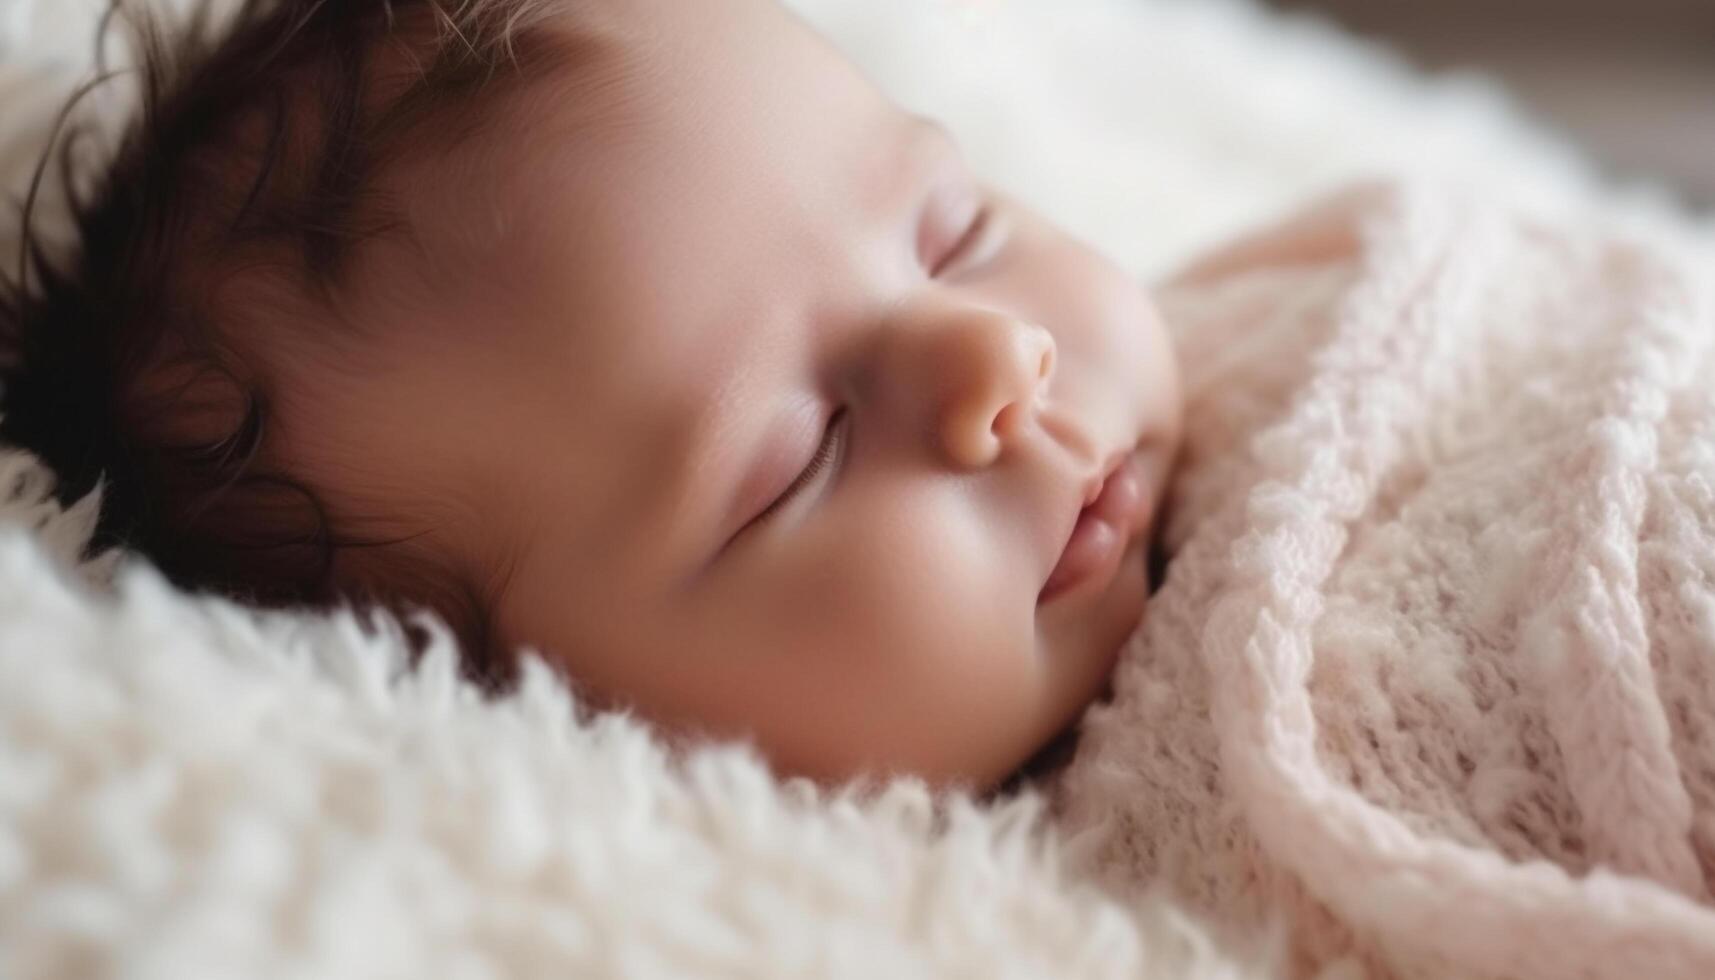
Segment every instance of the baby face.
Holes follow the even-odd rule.
[[[634,39],[623,62],[572,90],[548,83],[510,107],[502,133],[415,180],[414,219],[434,273],[391,289],[361,384],[330,384],[303,406],[366,471],[383,475],[406,513],[432,514],[433,535],[492,596],[492,624],[507,645],[529,645],[563,667],[596,703],[630,706],[674,736],[749,738],[780,772],[833,780],[861,773],[915,773],[935,783],[993,784],[1030,757],[1097,697],[1148,596],[1146,543],[1179,433],[1180,393],[1169,341],[1147,296],[1126,273],[973,174],[946,130],[893,104],[827,43],[773,0],[597,2]]]

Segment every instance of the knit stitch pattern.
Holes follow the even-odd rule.
[[[1119,889],[1162,880],[1237,936],[1286,909],[1296,965],[1402,977],[1715,977],[1715,389],[1715,255],[1708,243],[1595,215],[1555,220],[1444,187],[1367,185],[1350,189],[1195,263],[1161,291],[1187,376],[1186,448],[1162,521],[1170,568],[1116,674],[1114,700],[1093,710],[1079,755],[1055,786],[1063,829],[1078,836],[1090,867]]]

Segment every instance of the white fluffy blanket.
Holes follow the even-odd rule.
[[[835,796],[777,783],[742,745],[671,758],[632,718],[587,715],[546,672],[533,669],[519,698],[487,705],[458,683],[445,648],[407,673],[397,625],[345,616],[261,615],[171,590],[139,563],[108,581],[116,556],[78,564],[94,500],[65,513],[46,499],[50,475],[0,446],[0,977],[732,976],[1229,977],[1272,974],[1246,951],[1268,909],[1313,910],[1309,888],[1364,933],[1354,950],[1393,934],[1352,895],[1323,889],[1315,864],[1258,853],[1240,813],[1193,794],[1145,813],[1131,796],[1102,818],[1101,786],[1132,793],[1139,770],[1115,722],[1143,699],[1160,697],[1149,659],[1133,659],[1087,753],[1068,774],[1065,827],[1083,833],[1070,853],[1034,795],[995,805],[932,799],[912,782]],[[949,120],[979,166],[1146,276],[1311,191],[1365,170],[1424,171],[1456,180],[1479,175],[1521,199],[1568,202],[1595,192],[1577,158],[1524,124],[1479,83],[1429,84],[1321,26],[1284,21],[1237,0],[937,0],[792,0],[901,100]],[[10,0],[0,8],[0,168],[14,193],[56,103],[83,69],[92,0]],[[1268,812],[1267,776],[1303,752],[1303,688],[1263,672],[1292,703],[1261,716],[1298,724],[1281,745],[1259,739],[1259,755],[1224,761],[1249,788],[1235,803]],[[1162,819],[1159,841],[1207,842],[1206,886],[1139,835],[1142,816]],[[1206,763],[1214,731],[1198,724],[1155,750]],[[1254,464],[1237,441],[1224,465],[1211,445],[1188,480]],[[1580,886],[1546,868],[1509,872],[1576,899]],[[1187,576],[1169,583],[1170,602],[1190,611],[1209,584]],[[1199,548],[1188,506],[1173,529],[1190,559]],[[1658,895],[1653,903],[1669,933],[1690,909]],[[1182,906],[1147,890],[1152,869],[1183,891]],[[1282,580],[1301,594],[1320,582],[1310,561]],[[1375,906],[1422,892],[1397,874]],[[1273,594],[1235,589],[1233,594],[1278,618]],[[1247,390],[1233,389],[1233,412],[1265,411]],[[1310,800],[1278,794],[1289,817],[1333,794]],[[1327,561],[1328,534],[1310,535],[1306,554]],[[1233,605],[1218,638],[1250,625]],[[1233,868],[1250,876],[1223,890],[1211,883]],[[1317,950],[1348,948],[1331,926]],[[1156,629],[1194,627],[1163,613]]]
[[[1715,407],[1715,246],[1598,214],[1547,220],[1487,196],[1370,186],[1349,191],[1199,261],[1162,293],[1187,368],[1187,454],[1168,509],[1169,574],[1121,665],[1114,703],[1092,711],[1079,756],[1060,779],[1061,829],[1087,834],[1092,868],[1123,890],[1162,879],[1236,935],[1284,912],[1301,966],[1345,960],[1375,975],[1535,978],[1715,976]]]

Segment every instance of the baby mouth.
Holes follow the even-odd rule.
[[[1116,569],[1130,539],[1147,521],[1150,504],[1147,485],[1138,452],[1134,450],[1122,457],[1108,473],[1095,496],[1081,509],[1056,564],[1039,593],[1038,605],[1049,602],[1088,582],[1110,578]]]

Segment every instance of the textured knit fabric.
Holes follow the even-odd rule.
[[[1085,861],[1121,889],[1163,880],[1238,936],[1276,909],[1289,913],[1297,965],[1409,977],[1715,977],[1715,410],[1715,256],[1705,245],[1589,218],[1560,224],[1445,189],[1375,186],[1342,193],[1186,269],[1161,293],[1186,369],[1187,444],[1164,519],[1169,570],[1116,674],[1114,701],[1093,711],[1079,754],[1056,786],[1063,828],[1081,836]]]

